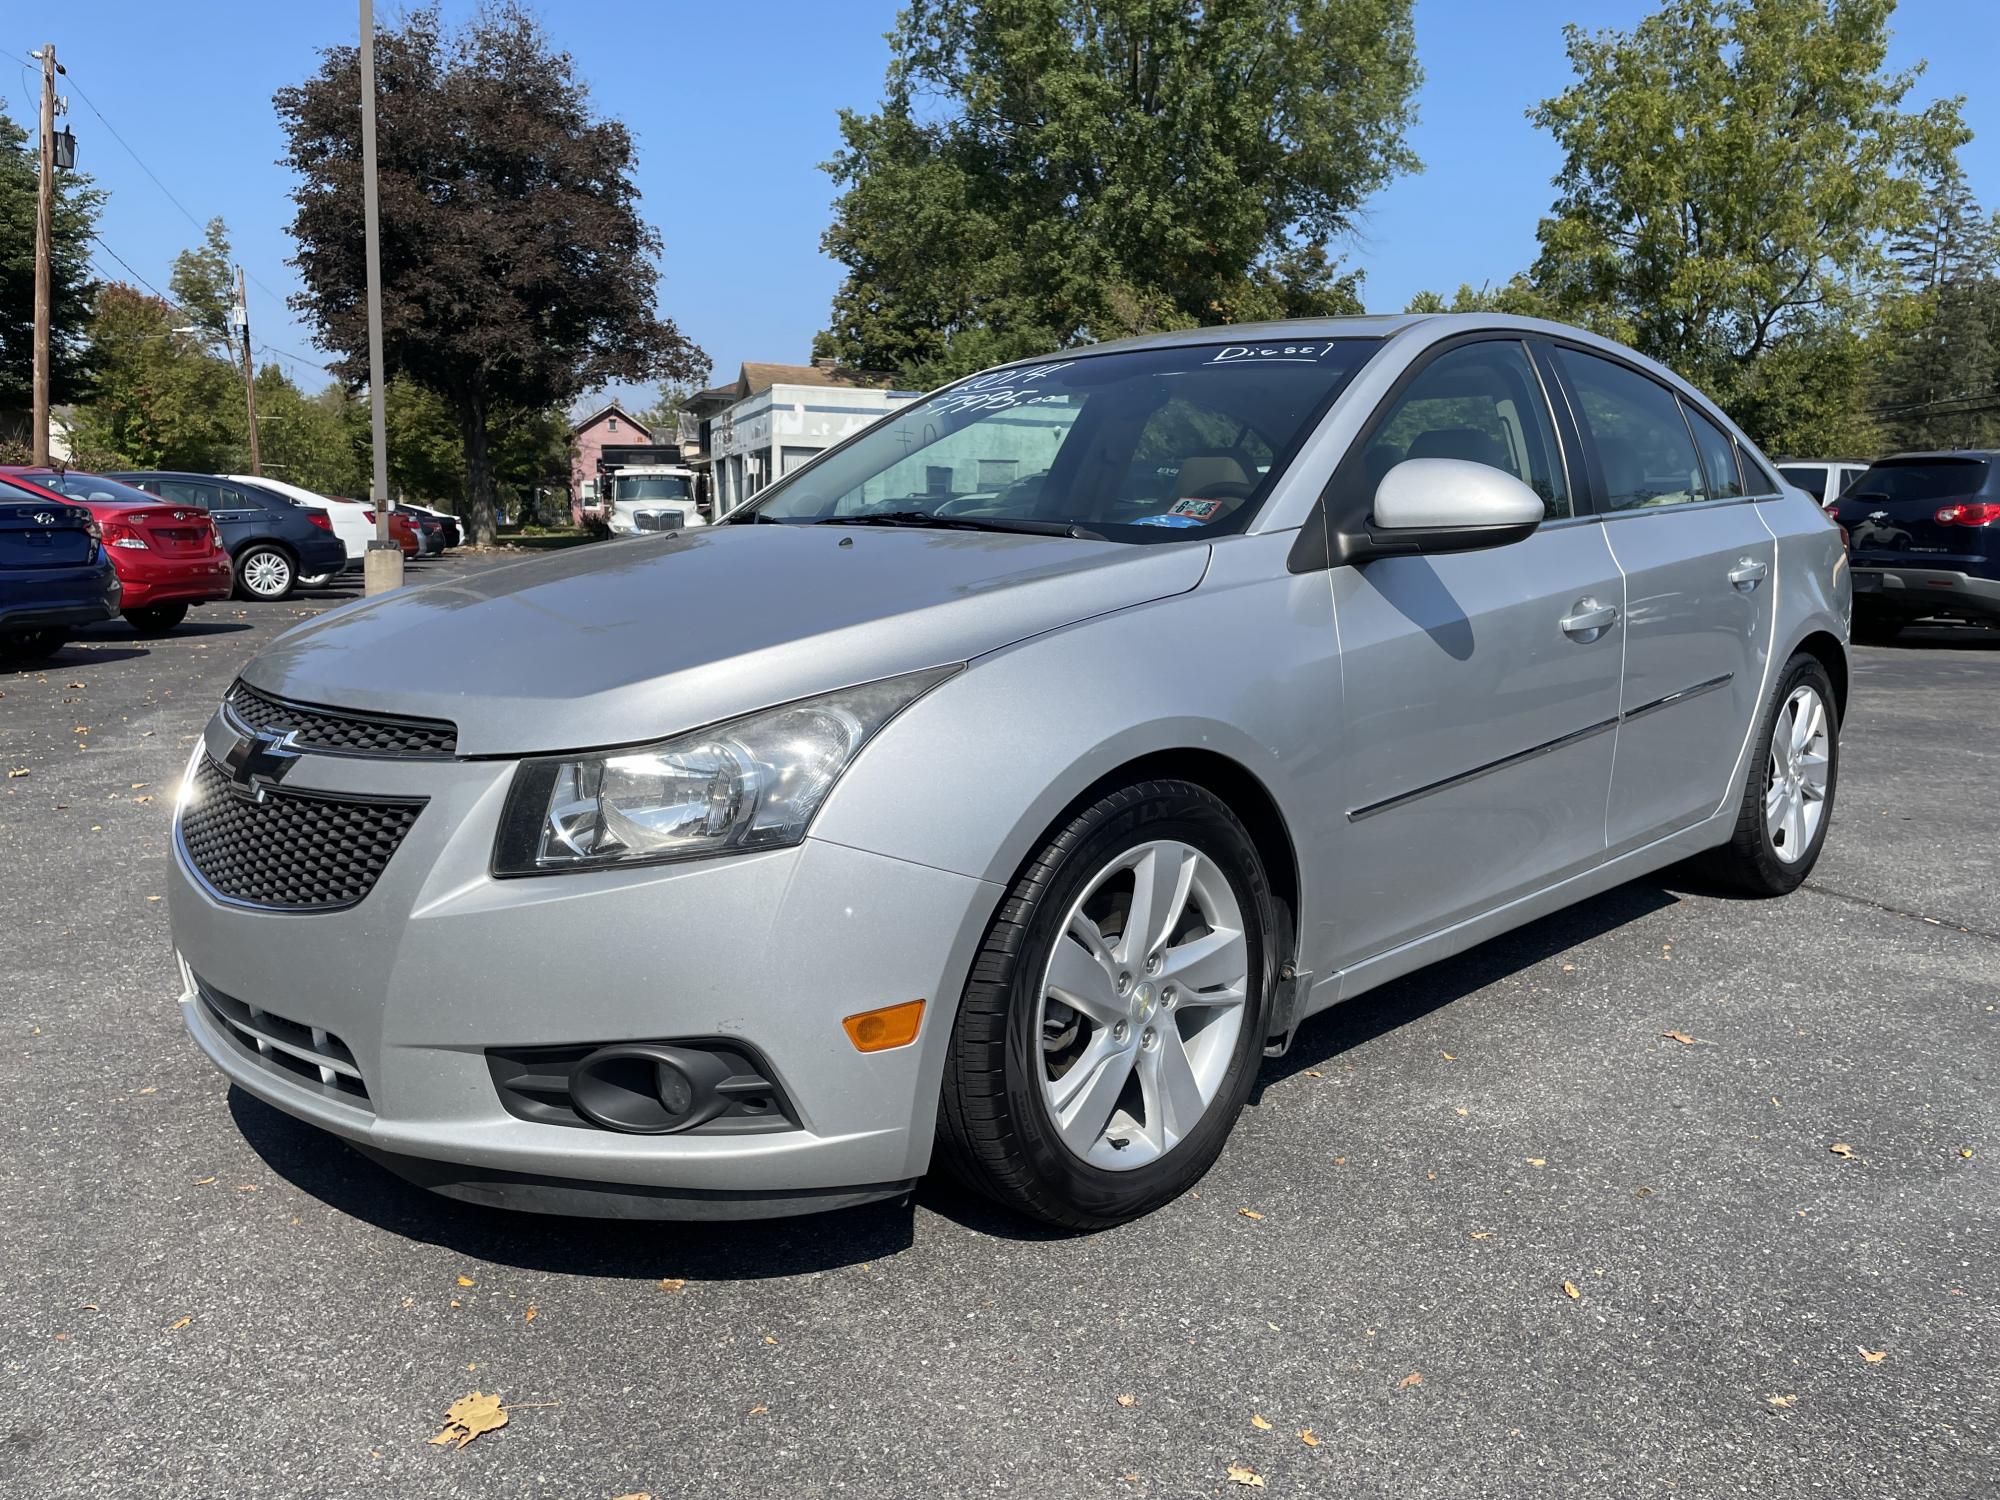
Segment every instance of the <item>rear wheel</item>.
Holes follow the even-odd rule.
[[[124,618],[140,635],[158,635],[171,631],[185,619],[190,607],[186,601],[131,609],[123,612]]]
[[[1802,883],[1816,861],[1828,832],[1837,784],[1839,730],[1831,681],[1822,663],[1803,652],[1790,660],[1766,711],[1732,840],[1700,862],[1704,871],[1716,879],[1756,895],[1785,895]]]
[[[47,660],[57,654],[70,637],[66,630],[52,628],[0,636],[0,662],[35,662]]]
[[[256,545],[245,550],[235,561],[238,592],[248,597],[265,601],[282,600],[291,593],[296,581],[295,571],[290,555],[276,546]]]
[[[329,586],[334,576],[331,572],[299,577],[297,581],[299,587],[318,589]]]
[[[1224,803],[1202,788],[1180,781],[1152,781],[1114,792],[1077,814],[1049,838],[1011,888],[977,956],[953,1031],[940,1117],[940,1144],[945,1161],[972,1185],[1025,1215],[1066,1228],[1099,1229],[1148,1212],[1186,1191],[1216,1159],[1252,1085],[1263,1047],[1274,913],[1268,881],[1252,840]]]

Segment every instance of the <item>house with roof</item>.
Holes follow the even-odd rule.
[[[735,381],[696,393],[683,408],[681,437],[684,460],[708,482],[702,493],[712,499],[712,515],[717,518],[736,508],[764,486],[871,423],[919,398],[922,392],[897,390],[889,376],[843,368],[832,361],[823,360],[807,365],[744,362]]]
[[[598,511],[599,462],[606,448],[654,442],[652,430],[612,400],[571,425],[570,433],[570,493],[573,518],[580,522],[584,511]]]

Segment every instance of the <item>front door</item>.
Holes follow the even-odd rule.
[[[1596,460],[1605,535],[1626,581],[1625,672],[1608,827],[1609,847],[1617,853],[1693,824],[1717,811],[1733,793],[1732,774],[1761,707],[1773,625],[1775,542],[1744,490],[1731,440],[1697,408],[1641,370],[1566,347],[1558,355],[1574,409]]]
[[[1601,860],[1620,686],[1624,592],[1600,524],[1572,513],[1573,487],[1536,367],[1517,340],[1489,340],[1449,347],[1415,373],[1359,442],[1359,472],[1368,492],[1396,462],[1428,456],[1480,461],[1517,475],[1544,497],[1548,519],[1532,537],[1515,545],[1459,554],[1389,557],[1332,570],[1343,679],[1342,735],[1336,750],[1343,830],[1332,920],[1343,967],[1438,930]]]

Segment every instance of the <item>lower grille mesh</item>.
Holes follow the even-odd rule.
[[[369,893],[422,809],[424,799],[364,800],[267,788],[260,802],[238,793],[214,758],[204,754],[194,776],[192,794],[181,815],[180,836],[189,862],[206,883],[219,894],[247,904],[279,910],[328,911],[354,906]]]

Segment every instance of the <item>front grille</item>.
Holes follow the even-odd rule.
[[[456,755],[456,725],[450,721],[399,717],[301,704],[269,696],[238,680],[224,699],[230,714],[249,730],[269,729],[280,733],[291,732],[298,748],[334,754],[373,757],[445,759]]]
[[[215,759],[204,753],[195,772],[192,793],[181,816],[180,839],[191,866],[212,889],[229,899],[265,908],[299,911],[331,911],[353,906],[367,896],[420,813],[425,799],[355,799],[327,794],[265,788],[261,802],[239,794]]]
[[[351,1103],[371,1107],[367,1087],[351,1050],[338,1036],[322,1028],[303,1025],[219,992],[195,977],[195,991],[205,1011],[241,1051],[258,1062]]]

